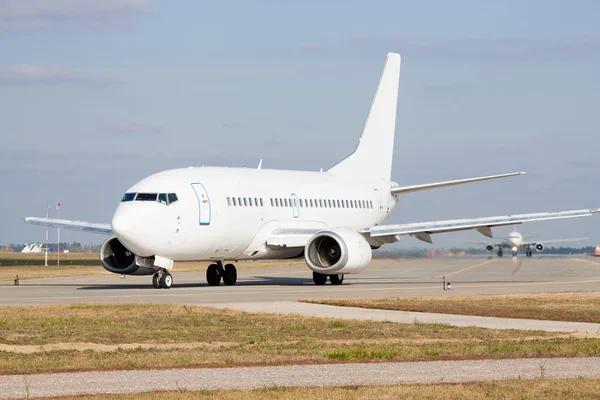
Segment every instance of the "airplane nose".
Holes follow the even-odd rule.
[[[144,243],[148,241],[144,239],[143,227],[140,227],[139,221],[137,219],[136,210],[129,209],[119,206],[113,216],[111,223],[113,233],[126,248],[137,255],[144,256],[153,255],[148,253],[148,249],[145,248]]]
[[[124,239],[131,236],[131,222],[126,212],[124,212],[120,206],[118,208],[113,216],[111,223],[112,229],[114,234],[119,238],[123,238]]]

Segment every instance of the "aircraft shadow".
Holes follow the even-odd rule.
[[[48,288],[53,287],[69,287],[84,291],[89,290],[126,290],[131,289],[155,290],[152,286],[150,281],[146,282],[140,281],[133,283],[125,283],[122,281],[118,283],[89,284],[85,285],[73,283],[45,283],[41,284],[22,282],[20,287],[44,287]],[[285,286],[307,286],[316,287],[311,278],[297,277],[281,277],[255,276],[249,281],[242,280],[237,282],[235,287]],[[381,285],[397,285],[398,287],[420,285],[442,285],[441,280],[401,280],[385,278],[363,278],[359,281],[346,280],[342,286]],[[464,280],[449,280],[453,285],[462,284],[468,285],[473,284],[500,284],[531,283],[546,282],[542,280],[478,280],[474,281]],[[176,277],[171,291],[180,288],[213,288],[204,281],[177,283]],[[0,286],[14,286],[7,283],[6,285],[0,284]],[[323,287],[332,287],[329,283]],[[224,287],[223,283],[217,287]]]

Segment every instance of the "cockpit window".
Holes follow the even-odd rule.
[[[165,193],[161,193],[159,194],[158,195],[158,202],[163,204],[167,204],[167,195]]]
[[[135,199],[136,193],[125,193],[121,201],[123,202],[127,202],[132,201]]]
[[[136,199],[134,200],[139,201],[156,201],[157,199],[157,193],[138,193]]]
[[[178,199],[176,194],[174,193],[168,193],[168,204],[170,204],[176,202]]]

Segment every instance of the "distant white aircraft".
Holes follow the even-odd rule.
[[[109,224],[41,218],[25,218],[26,223],[85,231],[109,235],[101,249],[100,255],[104,268],[114,273],[125,275],[152,275],[155,288],[170,288],[174,280],[170,273],[175,261],[209,261],[206,276],[209,285],[234,285],[237,279],[237,270],[231,262],[239,260],[304,258],[316,284],[342,284],[345,275],[362,272],[370,263],[373,249],[399,240],[401,236],[411,236],[431,244],[431,234],[475,229],[485,236],[492,237],[491,227],[517,224],[534,221],[588,216],[600,210],[594,209],[388,225],[381,225],[395,207],[401,195],[431,189],[520,175],[521,172],[410,186],[400,186],[391,180],[395,125],[401,59],[399,55],[390,52],[356,150],[346,158],[325,172],[242,168],[206,167],[169,170],[152,175],[133,185],[124,195]]]
[[[524,238],[523,235],[515,230],[509,234],[507,239],[499,243],[494,244],[482,243],[487,245],[485,249],[489,252],[494,251],[494,247],[498,247],[497,253],[498,257],[503,257],[503,249],[511,249],[513,257],[517,257],[518,251],[521,248],[525,248],[526,257],[532,257],[532,247],[538,252],[542,252],[545,248],[545,244],[552,244],[570,242],[583,240],[587,240],[589,238],[580,238],[560,239],[540,241],[529,241],[530,238]]]

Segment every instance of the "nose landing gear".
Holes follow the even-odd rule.
[[[161,271],[154,274],[152,280],[153,287],[157,289],[170,289],[172,285],[173,281],[172,275],[169,273],[165,271]]]
[[[218,286],[222,279],[224,284],[227,286],[235,285],[237,281],[237,272],[236,267],[232,264],[227,264],[225,265],[221,262],[217,262],[217,263],[209,265],[206,272],[206,278],[209,286]]]

